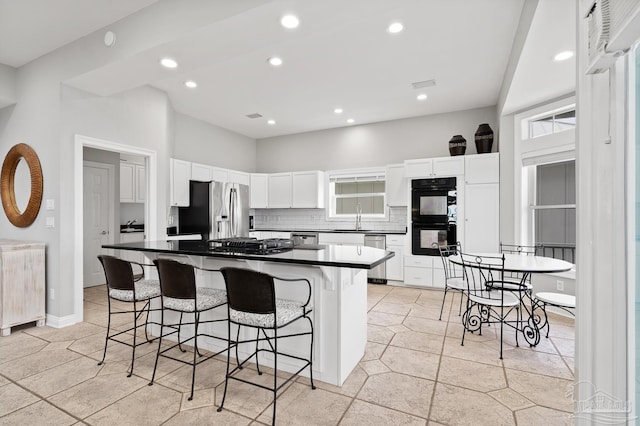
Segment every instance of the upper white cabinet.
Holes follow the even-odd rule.
[[[395,165],[391,165],[386,167],[386,200],[387,206],[408,206],[408,193],[407,180],[405,176],[405,168],[404,164],[399,164]]]
[[[488,153],[486,154],[480,154],[465,157],[465,180],[467,184],[494,183],[499,183],[499,153]]]
[[[212,167],[207,165],[195,163],[191,163],[191,180],[196,181],[204,182],[208,182],[212,180]]]
[[[320,171],[308,171],[306,172],[295,172],[291,173],[292,196],[291,203],[291,207],[298,208],[324,208],[324,173]]]
[[[135,188],[134,184],[135,176],[135,165],[127,163],[120,163],[120,202],[135,202]]]
[[[120,202],[125,203],[145,203],[146,183],[146,179],[145,166],[136,164],[123,162],[120,165]]]
[[[175,159],[170,159],[170,202],[171,206],[185,207],[189,205],[189,183],[191,176],[191,162]]]
[[[268,208],[268,200],[267,196],[268,192],[268,174],[251,173],[250,178],[250,208]]]
[[[405,177],[409,178],[432,177],[465,175],[465,160],[464,156],[455,156],[453,157],[445,157],[425,159],[417,159],[407,160],[404,162],[405,170]]]
[[[229,172],[228,170],[216,167],[211,167],[211,179],[212,181],[225,183],[229,181]]]
[[[291,191],[292,187],[292,173],[277,173],[268,175],[268,208],[290,208],[292,205],[292,195]]]
[[[146,170],[145,166],[139,165],[135,165],[135,177],[136,175],[135,184],[135,199],[137,203],[144,203],[146,200]]]
[[[250,174],[248,173],[237,171],[232,170],[228,170],[228,182],[235,183],[243,185],[250,185]]]

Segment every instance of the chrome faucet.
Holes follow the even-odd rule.
[[[356,222],[355,227],[356,225],[356,230],[361,230],[362,210],[361,204],[359,203],[357,203],[356,208]]]
[[[132,225],[136,222],[136,219],[132,219],[132,220],[127,221],[125,225],[126,227],[130,227]]]

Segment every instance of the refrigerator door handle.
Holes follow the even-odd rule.
[[[229,217],[230,233],[232,237],[236,237],[235,220],[235,188],[231,187],[233,188],[230,188],[229,197],[229,207],[228,205],[229,213]]]

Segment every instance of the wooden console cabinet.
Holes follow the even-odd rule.
[[[43,326],[45,322],[45,303],[46,299],[45,276],[45,244],[40,242],[23,241],[0,239],[0,335],[5,336],[10,334],[12,326],[23,324],[36,321],[37,326]]]

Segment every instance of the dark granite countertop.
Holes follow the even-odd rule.
[[[307,265],[339,267],[361,269],[371,269],[385,262],[394,256],[394,252],[384,250],[371,247],[350,245],[335,245],[329,244],[318,250],[295,249],[280,253],[266,255],[237,253],[225,253],[209,251],[207,243],[200,241],[149,241],[103,245],[102,248],[171,254],[192,255],[220,258],[253,260]]]
[[[309,229],[300,229],[296,230],[292,229],[251,229],[250,232],[280,232],[303,233],[307,232],[312,233],[345,233],[364,234],[387,235],[404,235],[408,232],[406,230],[402,231],[386,230],[364,230],[342,229],[321,230]]]

